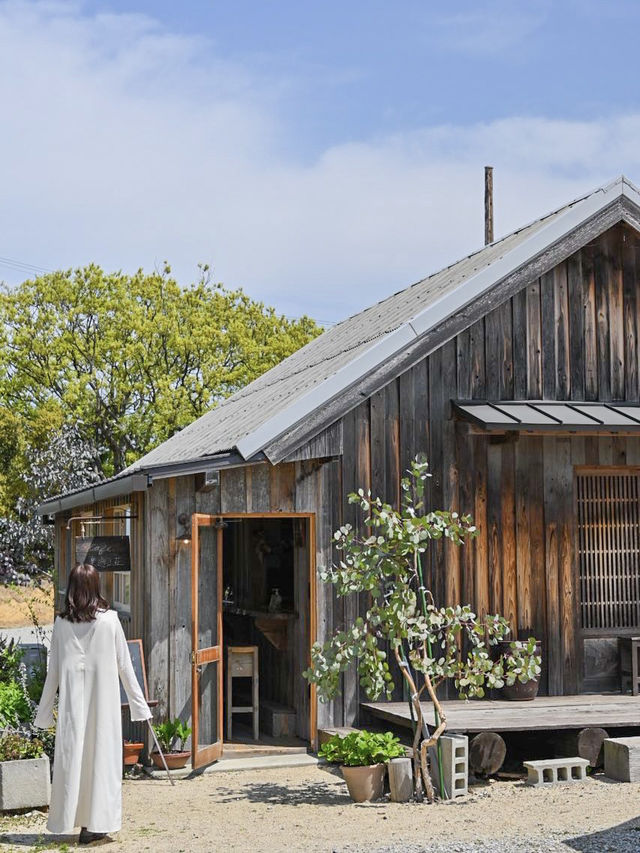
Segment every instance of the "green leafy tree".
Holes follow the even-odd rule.
[[[169,267],[153,274],[108,273],[92,264],[84,268],[50,273],[0,293],[0,403],[29,421],[43,409],[59,412],[61,422],[79,424],[84,441],[102,450],[102,473],[108,475],[119,470],[302,346],[321,331],[311,319],[289,320],[239,290],[231,291],[209,281],[208,269],[203,266],[199,283],[183,288],[171,276]],[[0,456],[8,451],[0,445]]]
[[[53,527],[43,524],[37,513],[37,505],[46,497],[96,482],[100,479],[97,451],[82,439],[77,424],[63,426],[47,436],[47,440],[40,443],[28,444],[22,449],[23,437],[19,437],[19,462],[12,457],[5,461],[12,482],[19,470],[19,488],[6,489],[3,496],[4,510],[0,516],[0,584],[15,583],[25,584],[40,576],[50,576],[53,568]],[[3,471],[0,457],[0,478]]]
[[[507,621],[498,615],[477,616],[469,606],[438,607],[425,585],[421,561],[431,542],[447,538],[457,546],[477,533],[470,516],[446,511],[428,511],[425,504],[425,482],[429,476],[427,463],[416,458],[402,484],[402,503],[399,510],[361,490],[349,495],[349,502],[361,506],[368,535],[359,538],[349,524],[342,526],[333,536],[341,557],[339,563],[321,572],[322,579],[335,585],[338,596],[365,593],[370,597],[366,614],[332,636],[326,643],[312,646],[311,666],[303,675],[317,685],[319,698],[328,701],[339,693],[341,674],[355,662],[363,689],[372,700],[392,695],[394,684],[387,657],[387,648],[391,649],[407,686],[414,727],[414,783],[417,798],[421,797],[423,788],[431,802],[434,794],[428,767],[428,752],[446,729],[446,717],[436,691],[447,678],[453,681],[461,697],[482,697],[487,687],[503,687],[506,667],[502,659],[493,660],[488,648],[509,634]],[[540,659],[535,653],[535,642],[511,644],[508,680],[526,681],[540,674]],[[420,701],[424,694],[434,704],[436,728],[427,735]]]

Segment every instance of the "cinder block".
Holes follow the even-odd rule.
[[[452,799],[468,794],[468,759],[469,749],[467,736],[455,734],[441,736],[439,740],[441,747],[445,793],[445,798]],[[430,769],[434,787],[439,791],[440,780],[439,776],[437,748],[433,747],[429,749]]]
[[[30,808],[37,808],[49,805],[51,791],[49,761],[47,755],[40,758],[0,762],[0,811],[15,810]]]
[[[524,766],[528,772],[527,785],[538,787],[546,787],[560,783],[566,783],[582,781],[586,778],[589,763],[588,759],[576,757],[561,758],[523,762]]]
[[[627,737],[625,738],[609,738],[604,740],[604,770],[607,777],[625,782],[635,782],[640,781],[640,737]]]

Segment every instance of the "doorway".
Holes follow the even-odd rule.
[[[266,513],[207,516],[195,514],[192,520],[192,607],[193,617],[192,692],[194,729],[193,738],[193,767],[222,758],[305,750],[308,743],[315,741],[316,717],[315,692],[301,675],[309,665],[311,645],[315,638],[315,517],[311,514]],[[254,697],[251,678],[233,678],[233,707],[259,707],[259,740],[253,740],[252,713],[232,713],[232,736],[229,744],[226,731],[229,700],[226,675],[229,647],[257,648],[257,701]]]

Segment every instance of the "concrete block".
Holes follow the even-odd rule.
[[[570,757],[568,758],[561,758],[523,762],[524,766],[528,772],[527,784],[536,787],[546,787],[560,783],[567,783],[585,780],[590,760],[579,757]]]
[[[467,736],[456,734],[440,736],[445,792],[445,798],[451,799],[468,794],[468,759],[469,749]],[[429,751],[431,777],[436,791],[439,791],[440,782],[439,775],[437,749],[432,747]]]
[[[604,772],[607,777],[625,782],[635,782],[640,781],[640,737],[624,737],[622,738],[609,738],[604,740]]]
[[[50,780],[49,758],[45,756],[40,758],[0,762],[0,811],[15,810],[30,808],[37,808],[49,805],[51,789]]]

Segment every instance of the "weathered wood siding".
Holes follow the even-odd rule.
[[[471,604],[480,612],[499,612],[506,616],[519,636],[533,634],[543,641],[544,668],[541,689],[551,694],[570,694],[586,687],[583,676],[584,637],[578,620],[573,492],[574,466],[638,464],[640,438],[525,435],[493,438],[472,433],[468,424],[454,420],[451,401],[457,399],[513,400],[520,399],[639,401],[638,353],[640,257],[638,236],[625,226],[616,226],[518,293],[376,393],[343,419],[343,486],[345,491],[361,486],[395,504],[399,497],[399,480],[415,453],[426,453],[433,473],[429,496],[432,506],[472,513],[481,534],[462,549],[441,541],[433,547],[429,561],[429,582],[438,602]],[[336,620],[351,619],[353,605],[342,604]],[[346,684],[345,697],[356,693],[353,677]],[[344,506],[344,516],[353,522],[354,509]],[[341,719],[348,723],[351,714],[344,711]]]

